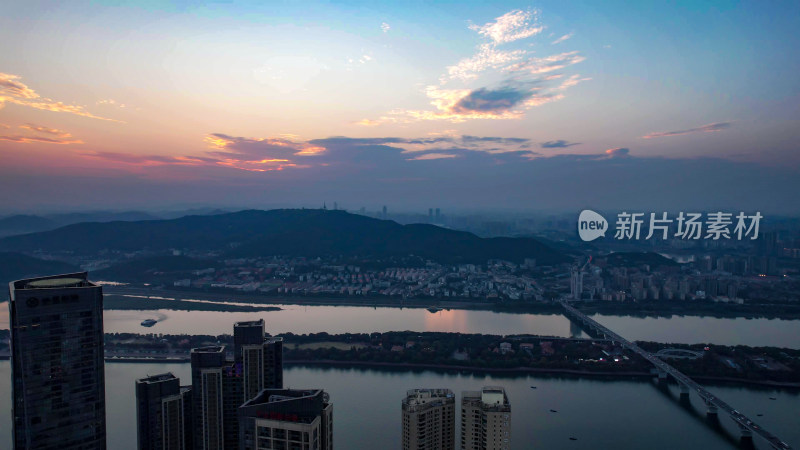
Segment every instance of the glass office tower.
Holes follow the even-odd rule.
[[[103,296],[101,287],[88,281],[86,272],[14,281],[10,283],[10,318],[12,355],[13,431],[14,448],[18,450],[51,449],[106,449],[103,331]]]

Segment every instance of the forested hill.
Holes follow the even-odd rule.
[[[525,258],[535,258],[538,264],[549,264],[569,261],[566,256],[532,238],[481,238],[473,234],[425,224],[401,225],[393,221],[376,219],[340,211],[301,209],[251,210],[208,216],[188,216],[177,219],[74,224],[54,230],[0,239],[0,251],[69,251],[78,254],[95,254],[101,250],[120,251],[181,249],[217,251],[228,257],[248,257],[268,255],[294,255],[311,257],[334,255],[366,257],[399,257],[413,255],[446,263],[466,262],[483,263],[490,258],[520,262]]]

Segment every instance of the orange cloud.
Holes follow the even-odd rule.
[[[19,125],[19,127],[25,129],[31,130],[31,131],[49,134],[61,137],[69,137],[72,135],[69,133],[61,130],[49,128],[47,127],[39,126],[32,124]]]
[[[71,134],[65,131],[28,123],[29,124],[20,125],[19,128],[27,129],[35,133],[51,135],[50,137],[15,135],[4,135],[0,136],[0,140],[21,143],[31,143],[36,142],[40,143],[63,144],[83,144],[82,140],[73,139]],[[3,125],[4,128],[10,128],[9,126]]]
[[[0,73],[0,91],[7,93],[7,94],[15,97],[28,99],[39,98],[39,95],[32,89],[23,83],[18,81],[21,77],[15,75]]]
[[[0,135],[0,140],[21,143],[30,143],[34,142],[56,144],[83,144],[82,140],[78,140],[59,138],[51,138],[32,136],[10,135]]]
[[[10,103],[42,110],[57,112],[63,112],[100,120],[118,122],[122,123],[122,121],[103,117],[95,115],[85,110],[84,106],[74,105],[69,105],[64,103],[40,96],[37,92],[20,81],[20,76],[4,73],[0,73],[0,109],[6,103]]]

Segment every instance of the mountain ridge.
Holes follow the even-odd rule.
[[[301,209],[278,209],[273,210],[248,210],[210,216],[186,216],[175,219],[137,221],[95,222],[68,225],[54,230],[9,237],[0,239],[0,250],[30,252],[36,250],[51,252],[64,251],[79,254],[93,254],[103,250],[127,252],[141,250],[161,251],[173,248],[220,252],[229,257],[250,257],[271,255],[316,256],[338,255],[381,258],[413,255],[447,263],[484,263],[489,259],[503,259],[520,263],[526,258],[535,258],[540,265],[567,262],[568,257],[532,238],[481,238],[469,232],[452,230],[427,224],[402,225],[393,221],[376,219],[339,210]]]

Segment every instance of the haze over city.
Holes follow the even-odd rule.
[[[798,148],[799,60],[791,57],[798,46],[798,4],[766,5],[754,2],[683,2],[667,5],[614,2],[393,3],[327,2],[272,4],[238,2],[161,4],[133,2],[11,2],[0,19],[0,212],[87,208],[162,208],[190,205],[239,207],[314,206],[338,200],[343,208],[393,208],[500,209],[577,211],[581,208],[722,209],[791,214],[800,212],[794,196],[800,187]]]

